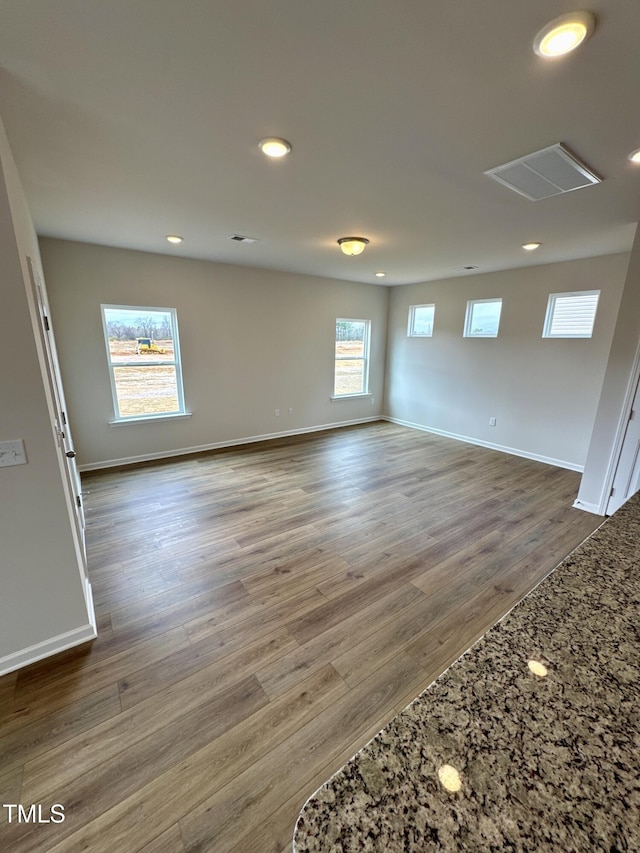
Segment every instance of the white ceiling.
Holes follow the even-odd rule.
[[[149,0],[0,0],[0,108],[39,234],[50,236],[365,282],[397,284],[461,275],[454,268],[476,264],[481,272],[629,250],[640,212],[640,172],[626,158],[640,143],[640,3],[635,0],[593,0],[588,4],[599,20],[594,35],[579,51],[560,60],[542,61],[530,49],[535,33],[549,20],[576,7],[560,0]],[[484,170],[561,141],[605,179],[601,185],[536,202],[529,201],[485,177]],[[282,161],[269,161],[258,150],[257,141],[273,134],[290,140],[294,152]],[[336,239],[353,234],[370,238],[364,255],[349,259],[338,251]],[[260,239],[248,246],[227,240],[235,232]],[[174,249],[163,239],[168,232],[184,235],[184,244]],[[520,248],[528,240],[541,240],[543,247],[529,255]]]

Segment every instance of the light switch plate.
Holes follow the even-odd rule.
[[[23,440],[13,440],[0,442],[0,467],[6,467],[24,464],[27,462]]]

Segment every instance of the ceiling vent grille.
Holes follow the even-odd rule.
[[[247,236],[237,234],[233,234],[229,236],[230,240],[237,242],[252,244],[260,241],[256,238],[252,238]]]
[[[599,183],[603,180],[583,163],[576,158],[566,147],[559,143],[489,170],[484,173],[507,187],[533,201],[539,200]]]

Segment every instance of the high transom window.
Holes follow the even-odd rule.
[[[502,304],[502,298],[496,299],[470,300],[467,304],[464,332],[464,337],[497,337],[499,328],[500,319]]]
[[[588,338],[592,337],[600,292],[600,290],[575,292],[549,294],[546,316],[542,336],[550,338]]]
[[[423,304],[421,305],[413,305],[409,307],[408,326],[407,336],[418,337],[429,337],[433,335],[433,330],[435,311],[435,304]]]

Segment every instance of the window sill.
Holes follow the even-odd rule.
[[[182,413],[143,416],[137,417],[114,419],[109,421],[109,426],[123,426],[133,424],[156,423],[162,421],[173,421],[173,420],[189,418],[193,415],[190,411]]]
[[[373,396],[372,393],[367,392],[365,393],[361,393],[338,395],[332,395],[330,398],[331,401],[336,401],[353,399],[364,398],[369,398]]]

